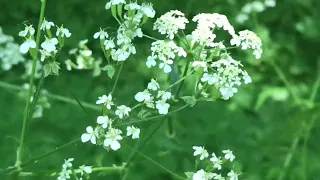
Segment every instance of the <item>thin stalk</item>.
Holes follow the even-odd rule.
[[[315,99],[320,86],[320,62],[317,64],[319,64],[318,67],[319,65],[317,73],[317,75],[318,73],[317,78],[314,85],[313,85],[310,96],[310,101],[314,102]]]
[[[157,39],[153,37],[143,34],[143,36],[152,40],[158,41],[160,39]]]
[[[26,124],[27,124],[29,108],[31,103],[30,101],[33,91],[34,78],[36,70],[36,66],[38,58],[38,48],[40,43],[41,31],[41,26],[44,16],[45,8],[46,4],[46,0],[41,0],[41,7],[38,27],[37,31],[36,42],[36,50],[37,54],[35,58],[33,58],[32,69],[31,75],[29,83],[29,89],[28,94],[26,100],[26,105],[24,110],[24,114],[22,128],[20,139],[20,143],[19,146],[17,159],[16,164],[17,167],[20,167],[23,157],[23,149],[25,136],[26,130]]]
[[[112,89],[111,94],[113,93],[115,89],[119,79],[123,66],[124,63],[122,62],[118,71],[118,73],[114,84]]]

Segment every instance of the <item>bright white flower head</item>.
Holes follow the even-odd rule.
[[[276,0],[265,0],[264,3],[266,7],[275,7],[276,5]]]
[[[124,8],[126,10],[137,10],[141,9],[141,7],[138,3],[137,5],[137,2],[130,2],[130,3],[125,5]]]
[[[106,128],[111,125],[112,121],[108,116],[98,116],[97,119],[97,123],[101,125],[102,125],[103,128]]]
[[[158,109],[158,113],[161,114],[168,114],[168,110],[170,106],[170,104],[169,104],[164,100],[160,100],[156,101],[156,109]]]
[[[58,42],[57,38],[53,38],[49,39],[50,38],[46,38],[46,39],[42,44],[41,42],[41,47],[45,50],[50,53],[51,52],[56,51],[56,46],[58,43]]]
[[[199,170],[195,173],[193,175],[192,180],[210,180],[215,177],[216,174],[215,173],[207,172],[206,172],[202,169]]]
[[[154,66],[156,66],[156,64],[155,57],[151,56],[148,56],[146,63],[147,67],[150,68]]]
[[[216,156],[215,153],[212,153],[212,158],[210,158],[210,162],[211,160],[214,166],[215,169],[216,167],[219,171],[222,167],[222,162],[221,158]]]
[[[154,59],[159,59],[160,61],[159,67],[164,70],[165,73],[169,73],[172,70],[170,65],[173,64],[173,60],[176,56],[185,57],[187,56],[187,54],[184,50],[184,49],[178,46],[172,41],[167,41],[159,40],[152,43],[151,52],[152,50],[152,55],[148,57],[147,66],[150,67],[153,65],[155,65]]]
[[[156,80],[152,79],[151,78],[151,82],[149,82],[147,88],[151,90],[155,91],[160,88],[159,84]]]
[[[65,161],[63,165],[62,166],[63,169],[71,168],[72,166],[72,161],[74,161],[74,158],[67,158],[69,159],[65,159]]]
[[[143,13],[144,15],[150,18],[154,18],[155,14],[155,10],[153,9],[153,5],[150,3],[142,3],[141,9],[140,9]]]
[[[35,31],[35,30],[32,25],[26,26],[28,25],[25,25],[25,29],[22,31],[20,31],[18,35],[22,37],[26,37],[29,33],[30,36],[34,35]]]
[[[238,180],[238,175],[240,174],[235,173],[232,169],[227,175],[229,178],[229,180]]]
[[[70,31],[66,28],[63,27],[63,24],[62,26],[57,28],[56,35],[57,36],[59,36],[69,38],[71,35]]]
[[[126,4],[126,1],[124,0],[112,0],[107,3],[106,4],[105,9],[107,9],[107,10],[111,8],[111,6],[121,4]]]
[[[30,48],[36,48],[36,43],[33,39],[29,38],[27,39],[26,40],[26,41],[20,45],[20,49],[19,47],[20,52],[24,54],[28,52]]]
[[[106,50],[112,49],[116,46],[115,45],[113,40],[106,40],[104,41],[105,49]]]
[[[135,95],[135,99],[139,102],[148,101],[151,99],[151,95],[147,89],[141,92],[139,92]]]
[[[53,25],[54,27],[54,23],[49,21],[47,21],[44,17],[44,19],[41,25],[40,29],[43,30],[49,30]]]
[[[84,174],[88,174],[92,173],[92,166],[87,166],[83,165],[79,167],[79,172],[82,177]]]
[[[140,130],[140,129],[133,126],[128,126],[127,129],[127,136],[132,136],[132,139],[138,139],[139,138]]]
[[[81,137],[81,141],[84,143],[89,141],[90,140],[92,144],[96,144],[96,133],[94,129],[90,126],[89,125],[86,129],[87,133],[82,134]]]
[[[104,30],[100,28],[100,31],[95,33],[93,37],[94,37],[94,39],[100,38],[101,40],[104,39],[108,38],[109,37],[108,33],[104,31]]]
[[[177,10],[172,10],[159,17],[154,24],[153,30],[158,30],[161,34],[165,34],[171,39],[173,39],[176,33],[177,35],[179,29],[185,29],[186,24],[189,22],[184,16],[185,16],[184,13],[181,12]]]
[[[228,149],[229,150],[225,150],[221,151],[225,154],[224,158],[225,156],[225,159],[229,160],[231,163],[235,158],[235,156],[234,156],[232,151]]]
[[[60,172],[58,177],[57,180],[65,180],[70,179],[70,174],[72,174],[72,171],[69,169],[62,169],[62,171]]]
[[[171,98],[171,93],[170,92],[166,92],[166,91],[161,90],[159,91],[158,92],[157,98],[161,97],[161,99],[165,101]]]
[[[258,59],[261,57],[262,51],[262,42],[260,38],[253,32],[248,30],[244,30],[239,32],[239,36],[235,34],[231,40],[230,43],[231,45],[240,46],[242,50],[250,49],[254,50],[253,54],[255,55],[256,59]]]
[[[105,104],[105,105],[107,109],[111,109],[111,106],[114,105],[114,104],[112,100],[112,96],[110,93],[107,97],[107,95],[104,95],[100,97],[98,97],[98,101],[97,99],[96,104]]]
[[[205,147],[197,146],[193,146],[193,148],[195,151],[193,155],[196,156],[200,155],[200,160],[202,160],[208,157],[209,155],[206,149],[203,148]]]
[[[131,108],[124,105],[120,105],[122,106],[118,106],[116,111],[115,112],[116,115],[121,119],[122,119],[124,115],[129,116],[129,112],[131,111]]]
[[[121,146],[119,142],[119,140],[122,140],[122,136],[120,135],[122,132],[121,130],[113,128],[109,128],[109,130],[106,134],[105,137],[106,139],[104,141],[104,145],[105,147],[109,147],[113,150],[115,151],[119,149]]]

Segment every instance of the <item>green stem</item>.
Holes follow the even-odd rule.
[[[51,99],[59,101],[78,106],[79,104],[76,100],[63,96],[58,95],[47,92],[48,93],[42,94],[45,96]],[[1,81],[0,82],[0,87],[2,87],[8,89],[18,91],[20,91],[27,90],[19,86],[11,84]],[[94,110],[100,112],[101,110],[101,108],[92,104],[85,102],[80,101],[83,107]]]
[[[160,39],[157,39],[153,37],[149,36],[145,34],[143,34],[143,36],[152,40],[158,41]]]
[[[119,79],[123,66],[124,63],[122,62],[118,71],[118,73],[114,84],[112,89],[111,94],[113,93],[115,89]]]
[[[37,54],[35,58],[33,58],[32,69],[31,75],[29,83],[29,89],[28,94],[26,100],[26,105],[24,111],[24,116],[23,121],[21,134],[20,138],[20,142],[18,152],[16,164],[16,165],[19,169],[21,164],[22,163],[23,155],[23,150],[25,135],[26,130],[26,126],[28,118],[29,107],[31,103],[30,101],[33,91],[34,78],[36,70],[36,66],[38,58],[38,50],[40,42],[41,32],[41,26],[44,16],[45,8],[46,4],[46,0],[41,0],[41,4],[40,17],[37,31],[36,42],[36,50]]]
[[[310,98],[310,101],[314,102],[315,99],[320,86],[320,61],[319,59],[318,65],[317,78],[314,85],[313,86],[312,91],[311,89],[311,94],[309,100]]]
[[[190,60],[188,58],[187,63],[184,70],[182,78],[186,77],[187,74],[189,69]],[[175,96],[176,98],[179,94],[185,81],[184,82],[184,78],[179,85],[178,89],[175,94]]]

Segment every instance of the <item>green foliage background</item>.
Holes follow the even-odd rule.
[[[243,25],[236,25],[235,18],[243,5],[250,1],[222,0],[186,0],[182,1],[162,0],[154,0],[153,2],[157,17],[171,9],[182,10],[190,20],[196,13],[205,12],[226,14],[237,30],[250,29],[257,33],[263,41],[264,53],[261,60],[255,60],[251,55],[235,50],[235,58],[242,61],[254,82],[240,88],[238,92],[230,101],[202,102],[173,116],[175,134],[173,138],[168,136],[165,124],[140,151],[168,169],[179,174],[194,170],[193,145],[205,145],[209,152],[219,152],[223,149],[230,149],[234,151],[236,159],[242,173],[239,179],[248,180],[318,180],[320,171],[320,123],[319,94],[310,99],[312,92],[317,92],[316,80],[320,78],[319,64],[320,36],[320,0],[278,0],[276,8],[270,8],[259,14],[253,15],[249,21]],[[45,110],[43,118],[30,120],[28,124],[24,161],[37,157],[77,138],[84,132],[86,126],[93,124],[99,113],[86,108],[86,112],[79,106],[50,100],[52,108]],[[72,36],[66,43],[65,53],[60,56],[59,61],[64,62],[68,49],[75,47],[80,40],[89,38],[89,46],[97,57],[102,55],[97,42],[91,36],[101,27],[117,28],[117,25],[110,12],[104,9],[105,0],[67,0],[47,0],[46,17],[57,24],[63,24],[72,32]],[[71,157],[75,158],[75,165],[87,164],[97,166],[121,165],[129,157],[131,150],[126,144],[118,152],[108,152],[102,148],[78,142],[27,166],[23,171],[43,172],[57,169],[59,171],[65,158]],[[97,97],[110,91],[113,83],[105,73],[93,79],[90,71],[75,71],[69,72],[63,67],[60,75],[47,77],[43,87],[53,93],[94,104]],[[0,89],[0,168],[4,169],[14,164],[21,130],[25,101],[16,97],[16,92],[6,89]],[[137,55],[126,62],[115,96],[118,102],[126,104],[134,104],[134,94],[143,89],[151,77],[156,77],[161,81],[166,81],[166,77],[161,74],[147,69],[144,64],[149,51],[151,40],[138,41]],[[16,34],[25,27],[22,23],[37,24],[40,5],[40,0],[13,1],[0,0],[1,9],[0,24],[6,34],[15,35],[17,43],[21,41]],[[174,179],[167,172],[137,154],[130,167],[128,179],[139,180],[155,179],[162,180]],[[0,80],[21,86],[26,80],[21,79],[22,68],[17,67],[8,72],[0,72]],[[141,123],[141,139],[164,118],[156,121]],[[120,179],[120,175],[116,173],[94,174],[91,179]],[[149,22],[143,33],[159,37]],[[55,179],[56,177],[35,176],[37,177],[20,177],[20,179]],[[185,95],[193,88],[187,84],[185,88]],[[2,179],[9,178],[1,174]]]

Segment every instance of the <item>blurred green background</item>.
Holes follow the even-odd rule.
[[[178,9],[185,13],[189,20],[195,15],[202,12],[225,14],[237,31],[248,29],[257,33],[262,38],[264,54],[260,60],[255,60],[251,54],[240,51],[233,51],[234,58],[241,61],[253,79],[253,83],[241,87],[236,95],[228,101],[204,102],[171,116],[174,120],[175,137],[169,137],[164,124],[140,151],[165,167],[179,174],[194,170],[193,145],[204,145],[209,152],[220,152],[224,149],[232,149],[236,157],[237,163],[242,173],[239,179],[248,180],[318,180],[320,171],[320,136],[319,125],[320,111],[318,90],[320,78],[319,64],[320,60],[320,0],[279,0],[274,8],[266,8],[262,13],[252,13],[244,24],[236,23],[236,18],[245,4],[252,1],[220,0],[186,0],[182,1],[162,0],[154,0],[153,2],[157,17],[172,9]],[[100,113],[89,109],[83,110],[80,106],[49,99],[52,108],[44,110],[44,117],[30,120],[28,124],[24,162],[54,149],[79,137],[88,125],[92,125]],[[81,39],[89,39],[88,47],[92,49],[95,57],[103,56],[98,44],[91,36],[102,27],[118,28],[116,22],[112,17],[110,12],[104,9],[105,0],[67,0],[47,0],[46,17],[57,24],[64,24],[73,34],[66,42],[65,52],[58,58],[61,63],[65,60],[68,50],[76,46]],[[58,172],[65,158],[73,157],[75,165],[111,166],[112,164],[121,165],[130,155],[131,149],[125,146],[116,152],[108,152],[102,148],[78,142],[25,167],[24,171],[43,172],[57,169]],[[74,71],[68,72],[63,65],[59,76],[50,76],[45,79],[44,88],[52,93],[94,104],[97,97],[110,91],[113,83],[104,72],[98,77],[92,78],[92,71]],[[14,165],[21,129],[25,101],[17,96],[17,92],[0,87],[0,169]],[[165,83],[167,77],[162,74],[145,68],[145,61],[148,54],[151,40],[146,39],[137,41],[137,55],[126,62],[115,96],[118,102],[134,105],[134,94],[143,89],[152,76]],[[13,1],[0,0],[1,14],[0,25],[5,33],[14,36],[17,43],[21,43],[22,39],[17,36],[18,32],[24,28],[24,23],[37,25],[40,6],[40,0]],[[175,179],[166,172],[141,156],[136,156],[129,167],[128,179],[147,180],[151,179],[164,180]],[[20,86],[28,81],[20,77],[24,71],[23,67],[17,66],[9,71],[0,71],[0,80]],[[139,124],[142,138],[163,119]],[[91,179],[121,179],[118,173],[103,174],[94,173]],[[151,23],[144,27],[143,33],[161,38],[157,32],[153,31]],[[56,179],[56,177],[35,176],[37,177],[20,177],[20,179]],[[186,83],[185,94],[193,88]],[[129,141],[130,146],[134,146],[134,141]],[[2,174],[1,179],[8,178]]]

